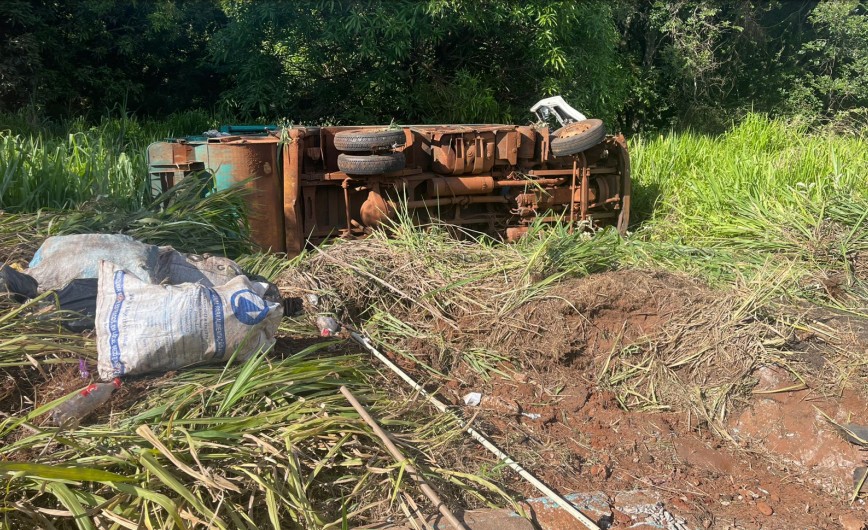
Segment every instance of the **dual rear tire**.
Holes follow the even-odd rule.
[[[396,148],[405,144],[405,132],[401,129],[393,130],[387,129],[379,131],[342,131],[337,133],[334,138],[335,148],[341,151],[346,151],[338,155],[337,165],[339,170],[349,175],[359,175],[366,176],[399,171],[405,168],[405,158],[403,153],[392,151]]]

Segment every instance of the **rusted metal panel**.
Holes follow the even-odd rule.
[[[506,229],[506,242],[514,242],[520,239],[526,235],[529,229],[529,226],[520,226],[516,227],[510,227]]]
[[[196,160],[193,147],[186,143],[166,142],[156,142],[149,145],[147,149],[148,166],[151,195],[155,197],[166,191],[191,173],[204,170],[204,164]]]
[[[156,168],[169,168],[183,170],[188,170],[190,162],[195,162],[194,151],[193,146],[185,142],[156,142],[149,145],[147,149],[147,157],[149,167]]]
[[[477,174],[491,171],[495,161],[495,135],[493,131],[477,131],[458,134],[449,132],[437,131],[432,134],[432,151],[433,159],[432,168],[434,172],[453,175],[468,174]]]
[[[558,187],[560,188],[541,189],[528,193],[522,193],[516,197],[516,202],[520,207],[535,208],[548,208],[557,205],[567,205],[573,202],[578,204],[581,200],[582,191],[580,188],[573,191],[566,187]],[[597,197],[596,192],[592,186],[588,191],[590,200],[595,201]]]
[[[512,165],[516,165],[518,160],[518,147],[521,137],[518,131],[498,131],[496,134],[496,153],[497,162]]]
[[[305,134],[304,130],[293,129],[289,131],[289,142],[283,145],[282,154],[283,208],[285,231],[285,251],[290,255],[297,255],[304,247],[305,242],[302,230],[302,223],[300,202],[300,169],[302,165],[302,153],[307,153]],[[321,160],[321,152],[318,156],[314,155],[317,160]]]
[[[207,169],[213,173],[216,189],[224,189],[241,182],[246,181],[244,185],[248,192],[245,198],[252,239],[261,249],[282,252],[286,249],[282,200],[283,193],[277,158],[278,139],[271,136],[264,137],[229,139],[223,138],[223,142],[208,142],[196,146],[197,157],[203,160]]]
[[[631,188],[632,186],[630,160],[626,140],[623,135],[618,135],[611,140],[618,154],[618,172],[620,175],[620,193],[621,201],[619,205],[620,209],[617,222],[617,228],[623,235],[627,232],[629,221],[631,202]]]
[[[430,208],[439,206],[458,205],[485,204],[508,204],[510,200],[501,196],[465,196],[459,197],[427,199],[406,202],[407,208]]]
[[[548,136],[548,128],[535,129],[534,127],[526,126],[516,127],[516,131],[519,135],[518,158],[528,160],[534,158],[538,141],[538,135]]]

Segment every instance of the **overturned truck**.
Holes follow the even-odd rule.
[[[223,126],[219,131],[154,143],[147,150],[152,188],[161,192],[191,174],[209,174],[218,190],[242,181],[250,189],[246,199],[253,240],[262,248],[296,254],[307,244],[317,244],[330,237],[361,238],[405,211],[415,223],[424,224],[435,220],[511,241],[523,236],[533,223],[559,221],[572,224],[584,221],[583,226],[615,225],[621,232],[627,229],[630,205],[630,167],[625,137],[607,135],[602,121],[586,118],[557,97],[542,101],[532,108],[542,125],[502,125],[494,124],[304,127],[282,128],[271,126]],[[554,133],[543,123],[552,115],[562,124]]]

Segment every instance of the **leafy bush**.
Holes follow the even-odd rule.
[[[868,117],[868,14],[863,4],[855,0],[821,3],[811,12],[809,19],[814,28],[814,38],[804,43],[799,54],[803,68],[792,77],[793,88],[789,96],[788,104],[791,111],[812,121],[821,121],[849,127],[863,128]]]

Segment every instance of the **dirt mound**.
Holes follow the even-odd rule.
[[[535,359],[548,359],[566,362],[610,353],[617,347],[659,337],[670,324],[682,324],[681,320],[699,310],[714,308],[720,301],[720,297],[703,286],[685,277],[659,271],[626,270],[595,274],[586,277],[564,281],[505,315],[503,324],[492,330],[488,342],[492,345],[503,345],[505,350],[530,354]],[[462,332],[473,328],[462,326]]]
[[[749,376],[764,351],[762,342],[768,331],[739,297],[715,291],[684,276],[658,271],[624,270],[558,280],[557,274],[541,278],[511,247],[466,246],[446,252],[410,252],[389,242],[373,239],[338,244],[320,252],[298,269],[289,270],[277,281],[283,295],[308,300],[315,293],[318,307],[306,306],[311,313],[336,314],[408,358],[442,374],[453,373],[465,362],[485,372],[506,361],[518,369],[551,364],[597,367],[598,383],[613,389],[623,407],[644,410],[693,410],[697,418],[723,433],[723,418],[748,392],[753,382]]]
[[[750,314],[741,309],[736,297],[713,291],[689,278],[664,272],[631,270],[602,273],[563,282],[505,315],[500,324],[487,333],[466,337],[472,328],[462,324],[461,331],[465,336],[459,348],[482,347],[505,354],[523,370],[555,363],[591,370],[597,383],[614,391],[619,403],[626,408],[637,410],[692,410],[698,419],[725,433],[722,422],[727,412],[743,402],[754,382],[750,375],[764,351],[762,341],[768,330]]]

